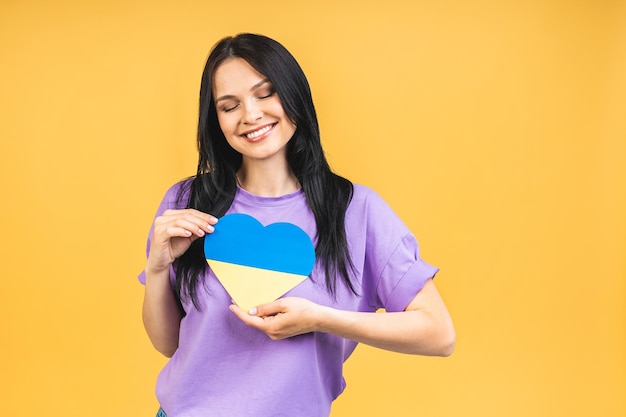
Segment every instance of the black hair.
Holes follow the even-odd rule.
[[[227,60],[235,57],[243,59],[271,82],[289,119],[297,126],[295,132],[287,145],[287,162],[299,182],[316,222],[317,234],[316,255],[324,270],[327,289],[331,294],[336,295],[337,277],[356,295],[355,289],[350,279],[350,271],[353,267],[346,238],[345,225],[345,215],[353,193],[353,186],[350,181],[332,172],[322,149],[317,118],[308,81],[300,66],[288,50],[275,40],[261,35],[245,33],[222,39],[211,50],[203,72],[200,93],[198,136],[197,141],[199,156],[197,172],[190,182],[188,189],[181,189],[180,199],[184,193],[189,195],[186,206],[220,217],[225,214],[232,203],[237,189],[236,173],[242,163],[242,156],[229,145],[219,125],[212,90],[213,77],[218,66]],[[197,239],[177,261],[176,287],[182,300],[191,299],[195,306],[199,309],[196,290],[202,273],[207,265],[203,250],[203,239]]]

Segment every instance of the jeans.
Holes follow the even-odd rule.
[[[157,411],[156,417],[167,417],[167,416],[163,409],[161,408]]]

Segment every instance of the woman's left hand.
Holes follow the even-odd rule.
[[[260,305],[246,312],[234,304],[230,306],[231,311],[248,326],[259,329],[268,335],[272,340],[279,340],[306,333],[316,331],[318,326],[319,314],[322,308],[321,306],[303,298],[290,297],[286,297],[267,304]]]
[[[372,346],[396,352],[425,355],[447,356],[452,353],[456,340],[456,336],[453,325],[446,307],[433,281],[429,279],[403,312],[370,312],[348,311],[320,305],[303,298],[288,297],[266,304],[260,305],[246,313],[234,304],[229,308],[247,325],[263,331],[272,339],[277,340],[315,331],[327,333]]]

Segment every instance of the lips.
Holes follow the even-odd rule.
[[[267,136],[267,134],[273,130],[277,123],[272,123],[274,124],[266,125],[254,130],[243,133],[240,135],[250,141],[257,141],[262,139]]]

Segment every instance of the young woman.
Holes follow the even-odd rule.
[[[242,34],[220,40],[212,49],[202,77],[198,138],[199,158],[196,176],[174,185],[165,196],[159,208],[149,236],[147,265],[139,280],[146,285],[143,312],[145,328],[156,349],[171,358],[157,380],[157,397],[162,407],[158,415],[171,417],[204,416],[329,416],[331,403],[345,388],[341,367],[359,342],[403,353],[448,356],[455,345],[455,332],[447,310],[432,280],[438,269],[421,260],[416,238],[378,195],[366,187],[353,184],[330,171],[321,146],[318,124],[307,79],[291,54],[278,42],[260,35]],[[208,266],[203,251],[203,237],[213,232],[219,218],[228,213],[249,214],[265,225],[280,222],[291,222],[305,231],[315,243],[317,262],[310,276],[278,300],[243,311],[237,307]],[[387,313],[374,313],[382,307]]]

